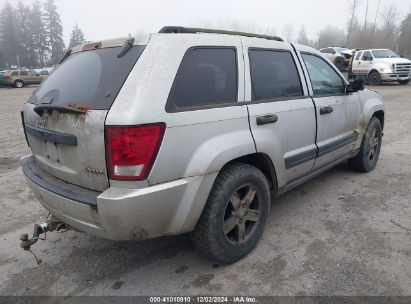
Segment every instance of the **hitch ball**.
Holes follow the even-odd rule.
[[[25,234],[21,234],[20,237],[21,244],[20,245],[23,249],[27,251],[28,250],[30,249],[30,244],[28,234],[24,233]]]

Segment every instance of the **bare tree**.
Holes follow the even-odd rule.
[[[324,30],[320,31],[317,42],[316,41],[315,47],[319,49],[320,48],[328,47],[333,46],[342,46],[344,45],[345,37],[344,31],[340,29],[331,26],[327,26]]]
[[[398,11],[396,6],[392,5],[385,8],[381,14],[381,17],[383,21],[381,28],[380,39],[380,43],[381,47],[387,47],[398,51],[398,38],[400,30],[399,25],[399,16]]]
[[[355,19],[355,14],[359,4],[358,0],[350,0],[350,6],[351,16],[349,20],[348,32],[347,33],[346,45],[348,45],[350,40],[353,28],[353,23]]]
[[[364,22],[363,31],[365,32],[367,28],[368,10],[369,12],[369,0],[367,0],[366,4],[366,8]]]
[[[381,0],[378,0],[378,4],[376,13],[373,25],[372,34],[372,38],[374,38],[375,30],[377,22],[377,20],[380,8]]]
[[[400,27],[399,44],[399,50],[400,54],[404,55],[408,58],[410,59],[411,57],[411,8],[408,14],[402,22]]]

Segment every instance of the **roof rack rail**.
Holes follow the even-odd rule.
[[[158,32],[161,33],[189,33],[193,34],[198,33],[210,33],[219,34],[236,35],[249,37],[260,38],[271,40],[280,41],[285,41],[281,38],[276,36],[263,35],[250,33],[233,31],[223,30],[208,29],[200,28],[189,28],[178,26],[165,26]]]

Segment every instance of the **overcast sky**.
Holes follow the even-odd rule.
[[[277,35],[283,36],[285,24],[293,24],[295,38],[303,24],[310,38],[315,38],[319,31],[329,25],[345,29],[349,13],[349,0],[343,0],[235,0],[208,0],[204,1],[188,0],[72,0],[56,0],[64,27],[64,35],[67,43],[73,26],[76,22],[83,31],[87,40],[96,40],[124,36],[138,32],[157,32],[162,26],[169,25],[216,27],[229,29],[236,23],[240,24],[243,31],[249,28],[253,30],[266,31],[268,27],[274,28]],[[402,19],[411,7],[411,0],[381,0],[381,8],[394,4],[397,6]],[[368,18],[370,22],[374,21],[378,0],[370,0]],[[357,12],[357,16],[362,20],[365,15],[366,0],[360,0],[360,7]],[[31,3],[35,0],[22,0],[23,3]],[[7,0],[0,0],[1,5]],[[9,1],[14,4],[16,0]]]

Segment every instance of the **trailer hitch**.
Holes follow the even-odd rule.
[[[47,232],[54,232],[52,231],[64,232],[70,229],[67,224],[60,222],[52,216],[48,216],[46,223],[40,224],[34,224],[34,230],[32,238],[29,238],[28,234],[20,234],[20,242],[21,240],[20,246],[23,250],[31,252],[35,258],[38,265],[42,263],[42,260],[37,258],[37,257],[31,249],[31,246],[35,244],[39,240],[45,240]],[[39,237],[44,233],[44,238]]]

